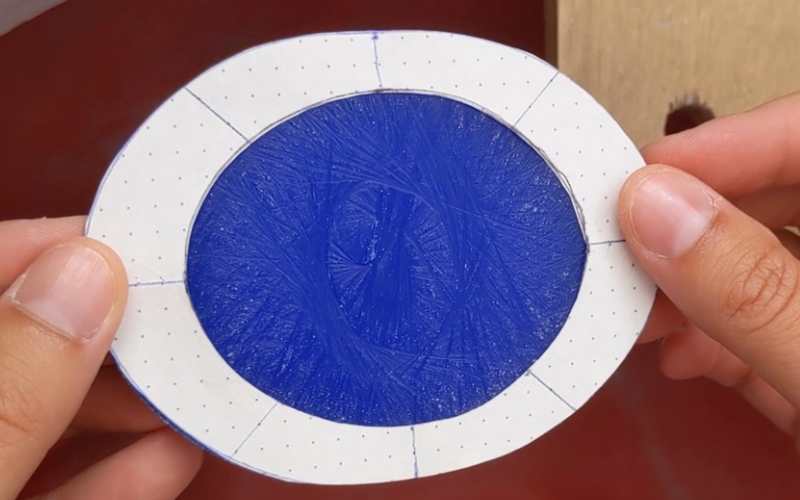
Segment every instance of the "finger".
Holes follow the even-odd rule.
[[[638,171],[627,181],[620,198],[620,222],[631,251],[664,292],[691,321],[749,365],[757,369],[760,375],[797,407],[800,403],[800,263],[779,241],[773,233],[748,217],[696,179],[680,170],[664,166],[651,166]]]
[[[705,376],[727,387],[736,389],[748,402],[763,414],[775,425],[788,434],[793,433],[797,412],[790,402],[780,394],[740,359],[719,343],[709,337],[695,326],[690,323],[684,330],[667,338],[661,350],[661,369],[666,376],[675,379],[687,379],[701,376]]]
[[[111,434],[107,433],[84,433],[84,434],[58,443],[49,450],[46,457],[29,480],[20,494],[19,499],[27,499],[37,496],[55,489],[93,465],[131,445],[140,440],[145,435],[128,433]]]
[[[646,343],[660,339],[672,333],[685,321],[685,317],[675,305],[659,290],[656,295],[655,301],[647,322],[642,332],[637,340],[638,343]]]
[[[720,346],[719,342],[713,340],[691,323],[687,323],[685,327],[665,339],[661,346],[660,356],[660,365],[662,373],[669,378],[677,380],[685,380],[705,375],[710,372],[716,361]]]
[[[768,189],[800,184],[800,121],[800,92],[774,101],[748,112],[711,121],[690,130],[663,138],[644,148],[642,152],[648,163],[668,164],[690,173],[729,199]]]
[[[76,430],[96,432],[145,432],[164,427],[165,423],[151,411],[138,395],[137,396],[113,365],[102,368],[95,379],[93,384],[71,424],[71,428]]]
[[[11,287],[0,299],[0,468],[3,472],[3,479],[0,483],[0,498],[14,498],[52,444],[59,438],[75,415],[101,364],[121,318],[127,295],[127,282],[122,264],[113,252],[103,244],[84,238],[74,238],[66,241],[43,254]]]
[[[19,275],[38,257],[46,250],[60,241],[67,238],[81,236],[84,230],[85,217],[70,217],[66,218],[26,220],[0,221],[0,278],[0,293],[4,292]]]
[[[61,500],[105,500],[111,498],[145,499],[152,500],[173,500],[186,488],[198,471],[202,462],[202,452],[170,430],[164,429],[150,434],[129,447],[94,465],[51,493],[38,497],[43,500],[54,498]]]
[[[800,259],[800,236],[790,231],[786,230],[782,230],[775,233],[781,243],[795,258]]]
[[[800,216],[800,185],[769,189],[765,191],[743,196],[733,200],[734,205],[742,211],[765,226],[774,230],[779,230],[796,222]]]
[[[716,362],[705,376],[727,387],[735,389],[744,399],[765,416],[777,427],[785,433],[790,435],[794,433],[795,422],[798,414],[794,406],[772,386],[765,381],[759,374],[724,347],[720,346]]]

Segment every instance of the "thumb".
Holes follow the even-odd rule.
[[[657,165],[645,168],[632,175],[623,188],[619,202],[620,222],[630,248],[636,257],[676,306],[698,327],[726,347],[751,367],[796,407],[800,409],[800,262],[785,248],[771,231],[746,215],[691,175],[670,167]]]
[[[83,237],[66,241],[43,254],[0,298],[0,499],[15,498],[50,448],[60,437],[79,408],[102,362],[121,318],[127,296],[127,282],[122,264],[112,251],[98,242]]]

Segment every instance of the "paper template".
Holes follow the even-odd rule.
[[[129,382],[170,425],[205,449],[253,471],[291,481],[326,484],[355,484],[394,481],[449,472],[497,458],[530,443],[578,410],[618,368],[645,324],[657,289],[629,254],[616,221],[616,197],[625,177],[645,164],[630,140],[603,108],[571,80],[535,56],[492,42],[449,33],[401,31],[323,34],[284,40],[251,49],[215,66],[174,94],[144,123],[115,159],[101,186],[87,226],[88,235],[112,246],[124,260],[130,280],[130,302],[112,350]]]

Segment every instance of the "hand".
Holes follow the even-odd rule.
[[[622,190],[619,202],[620,221],[630,249],[661,290],[640,341],[662,340],[661,369],[669,378],[682,379],[704,375],[736,390],[785,432],[798,436],[798,412],[800,400],[800,237],[784,228],[800,225],[800,94],[795,94],[742,114],[711,121],[699,127],[655,142],[642,150],[649,166],[633,174]]]
[[[96,241],[81,237],[84,218],[0,222],[0,403],[0,500],[15,499],[52,447],[63,435],[95,431],[110,432],[151,432],[134,444],[96,464],[56,488],[57,498],[86,500],[116,498],[174,499],[185,487],[199,469],[202,453],[166,428],[127,387],[114,366],[104,360],[114,334],[121,320],[127,296],[127,281],[122,263],[109,248]]]

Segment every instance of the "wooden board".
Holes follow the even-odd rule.
[[[670,104],[689,94],[696,94],[719,116],[746,110],[768,100],[800,89],[800,3],[796,0],[647,0],[548,0],[546,7],[548,23],[547,58],[592,94],[607,108],[639,147],[662,136]]]

